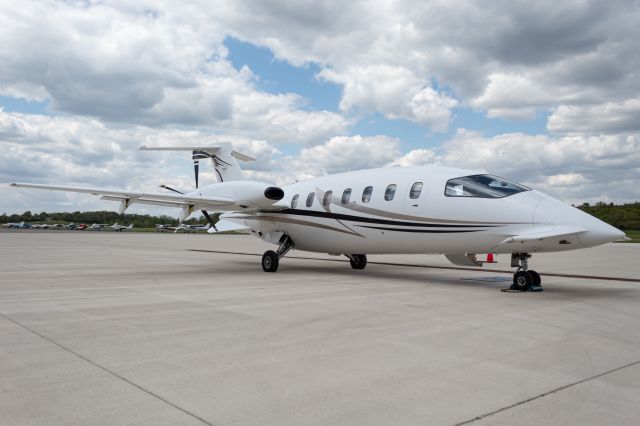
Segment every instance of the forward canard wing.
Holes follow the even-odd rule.
[[[535,241],[541,241],[578,235],[587,231],[583,228],[567,226],[543,226],[521,234],[508,237],[497,245],[499,247],[507,244],[516,243],[523,243]]]
[[[490,249],[489,252],[520,251],[524,251],[535,250],[542,245],[571,244],[571,240],[575,237],[587,231],[581,228],[568,226],[554,226],[550,225],[535,228],[517,235],[513,235],[506,238]],[[473,253],[456,253],[452,254],[445,254],[446,258],[455,265],[471,267],[482,267],[485,262],[477,259],[477,255]]]

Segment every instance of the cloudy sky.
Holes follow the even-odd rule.
[[[437,164],[484,170],[528,184],[571,203],[601,200],[619,202],[640,200],[640,3],[636,1],[412,1],[305,1],[301,0],[211,1],[51,1],[7,2],[0,11],[0,182],[25,181],[157,191],[161,183],[187,189],[194,187],[189,155],[177,153],[138,153],[139,145],[204,144],[218,140],[233,141],[237,150],[256,157],[258,162],[243,164],[251,178],[284,183],[328,173],[392,165]],[[1,184],[0,212],[114,209],[116,205],[87,196],[13,189]],[[212,173],[200,177],[205,183],[214,181]]]

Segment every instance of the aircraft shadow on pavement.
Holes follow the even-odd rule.
[[[343,262],[311,259],[301,262],[297,259],[288,263],[285,256],[276,275],[290,276],[292,274],[322,275],[322,280],[327,282],[327,274],[343,277],[350,280],[354,278],[365,278],[373,282],[397,283],[406,282],[416,283],[424,285],[437,284],[451,285],[461,287],[481,288],[494,291],[509,287],[511,281],[490,281],[485,278],[501,275],[491,271],[476,273],[475,277],[470,277],[464,272],[457,276],[454,271],[439,273],[427,268],[369,264],[365,270],[353,270],[347,261]],[[631,297],[640,298],[640,285],[636,288],[628,287],[630,283],[605,282],[594,280],[584,280],[580,282],[577,278],[547,277],[542,273],[543,279],[548,282],[542,295],[552,293],[556,299],[560,296],[570,298],[612,298]],[[232,262],[236,265],[243,265],[236,271],[243,274],[253,271],[258,271],[262,273],[260,265],[252,259],[237,259]],[[572,280],[570,287],[564,285],[562,280]],[[507,278],[512,277],[508,274],[503,274]],[[344,284],[353,285],[351,281]],[[615,286],[622,284],[624,288]],[[234,268],[229,271],[233,274]]]

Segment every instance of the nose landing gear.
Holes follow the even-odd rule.
[[[528,270],[528,259],[532,256],[527,253],[513,253],[511,260],[511,267],[517,267],[517,270],[513,278],[513,283],[510,288],[511,290],[528,291],[542,291],[541,278],[537,272],[533,270]]]

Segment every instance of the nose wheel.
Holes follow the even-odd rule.
[[[518,268],[513,278],[513,283],[510,288],[511,290],[526,291],[542,291],[541,281],[541,277],[536,271],[528,269],[528,264],[527,260],[532,256],[526,253],[513,253],[511,265]]]

